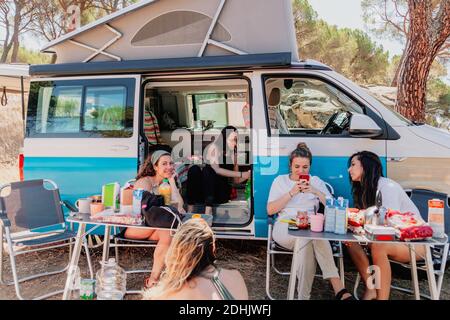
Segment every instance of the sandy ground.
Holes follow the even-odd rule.
[[[219,240],[218,251],[218,265],[223,268],[238,269],[242,274],[246,282],[251,300],[262,300],[267,299],[265,292],[265,254],[266,246],[264,241]],[[24,275],[31,271],[36,272],[43,270],[58,270],[68,259],[68,249],[54,249],[44,253],[34,253],[18,258],[19,274]],[[127,269],[146,269],[150,266],[152,259],[152,249],[142,248],[121,248],[120,253],[120,265]],[[63,288],[65,281],[65,273],[57,275],[29,281],[23,284],[23,295],[28,297]],[[316,277],[312,293],[312,300],[331,300],[333,296],[329,284],[320,277]],[[285,299],[287,291],[288,277],[276,275],[271,280],[271,291],[276,299]],[[127,289],[141,289],[145,274],[136,274],[127,276]],[[346,260],[345,264],[346,272],[346,285],[349,290],[354,287],[355,271],[350,262]],[[0,285],[0,299],[16,299],[14,288],[10,286]],[[450,299],[450,281],[447,270],[440,299]],[[101,248],[91,249],[91,254],[96,270],[100,268]],[[83,253],[80,259],[80,267],[83,278],[88,276],[87,262]],[[412,296],[392,290],[391,298],[411,300]],[[290,264],[290,258],[285,257],[278,259],[278,265],[288,271]],[[6,280],[11,279],[9,259],[4,258]],[[410,281],[396,279],[393,283],[407,287],[411,285]],[[427,293],[427,282],[423,279],[420,283],[422,292]],[[141,299],[140,295],[127,295],[125,299]],[[61,299],[61,295],[50,298],[53,299]]]

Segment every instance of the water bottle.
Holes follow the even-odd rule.
[[[117,264],[114,258],[110,258],[106,263],[102,263],[102,268],[97,272],[96,277],[96,287],[95,289],[97,297],[97,300],[122,300],[126,292],[126,274],[124,270]]]
[[[341,197],[339,197],[337,203],[335,217],[335,229],[334,233],[339,234],[346,234],[347,232],[347,210],[349,202],[348,199],[345,199]]]
[[[168,179],[164,179],[162,184],[161,184],[158,189],[160,196],[161,194],[164,198],[165,205],[170,205],[171,203],[171,187],[169,183]]]
[[[336,212],[336,208],[334,204],[334,199],[329,197],[326,198],[325,215],[325,232],[334,232],[335,230]]]
[[[69,285],[69,300],[80,300],[80,270],[78,266],[76,266],[72,268],[68,269],[69,277],[71,277],[71,281]]]
[[[245,198],[247,202],[249,207],[250,207],[251,201],[251,183],[250,179],[248,179],[246,184],[245,191]]]

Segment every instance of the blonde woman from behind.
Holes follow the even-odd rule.
[[[191,219],[181,226],[175,235],[168,251],[165,262],[166,267],[158,284],[144,292],[143,298],[149,300],[248,300],[248,292],[243,278],[238,270],[230,270],[219,268],[214,264],[216,259],[215,252],[216,248],[214,235],[212,230],[203,219]]]

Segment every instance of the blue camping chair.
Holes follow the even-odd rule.
[[[67,246],[71,249],[77,234],[66,225],[61,205],[66,205],[60,198],[58,186],[52,180],[33,180],[13,183],[0,186],[0,282],[5,285],[14,285],[17,297],[21,300],[25,299],[20,292],[20,283],[41,277],[53,275],[67,271],[69,265],[60,270],[31,275],[18,278],[16,256],[28,253],[37,252]],[[11,268],[13,281],[4,281],[3,266],[4,245],[10,258]],[[84,245],[91,278],[93,278],[93,271],[86,240]],[[33,299],[44,299],[63,292],[63,289],[42,295]],[[47,189],[44,185],[52,185],[52,190]],[[71,255],[69,249],[69,260]]]

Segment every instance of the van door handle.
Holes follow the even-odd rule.
[[[269,150],[285,150],[288,148],[284,146],[282,147],[262,147],[262,149]]]
[[[129,150],[129,146],[121,145],[114,145],[110,147],[109,150],[114,151],[124,151]]]
[[[387,159],[389,162],[401,162],[407,159],[407,157],[391,157]]]

